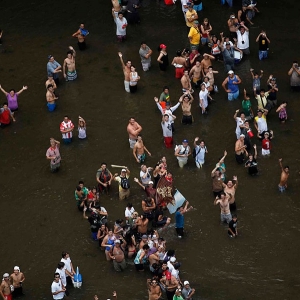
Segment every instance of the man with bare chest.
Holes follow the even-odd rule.
[[[129,93],[130,91],[130,87],[129,89],[130,83],[130,75],[131,69],[130,71],[131,65],[131,61],[128,60],[126,63],[126,66],[123,60],[122,53],[120,52],[118,52],[122,66],[124,75],[124,83],[125,91]]]
[[[232,219],[231,213],[230,212],[229,201],[231,200],[232,196],[231,194],[226,194],[223,192],[220,193],[220,198],[217,196],[214,201],[214,205],[218,205],[219,204],[221,211],[221,222],[224,223],[224,222],[229,223]]]
[[[48,110],[51,112],[55,110],[56,106],[56,100],[59,98],[55,96],[54,92],[54,88],[52,84],[49,84],[47,87],[46,97]]]
[[[202,68],[200,62],[201,61],[196,61],[195,67],[194,65],[190,71],[189,75],[192,79],[193,83],[195,84],[195,88],[198,88],[200,86],[201,80]]]
[[[138,163],[144,163],[146,156],[145,151],[147,152],[150,157],[151,155],[151,154],[143,143],[142,137],[140,134],[137,136],[137,140],[134,146],[133,150],[133,154],[135,158]]]
[[[138,232],[138,233],[142,235],[147,233],[147,229],[149,220],[142,215],[137,219],[136,223]]]
[[[201,62],[202,72],[203,78],[209,70],[210,65],[211,67],[212,65],[212,60],[216,59],[215,58],[215,57],[209,54],[205,53],[203,54],[203,58]]]
[[[231,194],[232,196],[229,202],[230,206],[230,212],[232,212],[236,211],[235,193],[238,186],[238,183],[237,176],[233,176],[233,180],[229,180],[226,185],[224,182],[223,184],[224,192],[227,194]]]
[[[129,140],[130,148],[132,148],[133,149],[136,143],[138,136],[142,130],[142,127],[137,123],[133,117],[129,119],[129,123],[127,127],[127,131],[129,136]]]
[[[282,158],[279,159],[279,164],[281,169],[281,173],[280,182],[278,186],[280,192],[284,192],[287,188],[287,182],[289,175],[289,166],[282,167]]]
[[[110,258],[113,260],[114,269],[118,272],[122,271],[126,269],[126,262],[125,258],[124,251],[126,244],[125,240],[122,240],[122,246],[120,239],[116,239],[118,240],[115,240],[114,245],[111,249],[109,253]]]
[[[241,134],[239,140],[238,138],[235,144],[235,154],[236,160],[238,164],[242,164],[244,160],[244,155],[248,156],[248,153],[246,149],[246,145],[244,143],[245,135],[243,134]]]
[[[20,268],[17,266],[14,267],[14,271],[10,276],[11,282],[14,288],[14,289],[13,293],[12,293],[14,297],[17,296],[23,295],[22,285],[25,280],[25,277],[23,273],[21,271],[20,273]]]
[[[72,81],[76,79],[77,77],[76,69],[75,64],[75,60],[76,52],[72,46],[69,46],[69,50],[70,49],[67,53],[67,57],[64,61],[63,66],[63,75],[66,81]],[[67,69],[67,74],[66,71],[66,67]]]
[[[161,289],[156,279],[147,279],[147,283],[149,298],[147,299],[152,300],[157,300],[161,298],[162,292],[161,294]]]
[[[1,296],[3,300],[12,300],[12,295],[10,287],[10,277],[8,273],[5,273],[3,276],[3,278],[0,287],[0,296]]]
[[[191,92],[191,93],[193,92],[191,86],[191,82],[189,77],[189,73],[188,70],[185,70],[183,75],[181,79],[182,89],[183,93],[187,92]]]

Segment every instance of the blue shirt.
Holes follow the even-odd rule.
[[[183,228],[184,226],[184,215],[179,211],[178,210],[175,214],[176,228]]]
[[[54,73],[54,72],[56,68],[62,66],[59,63],[54,60],[55,61],[51,62],[49,61],[47,64],[47,70],[48,76],[53,76],[53,79],[55,79],[59,77],[58,73]]]

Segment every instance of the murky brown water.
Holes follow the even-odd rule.
[[[167,150],[163,147],[159,113],[152,97],[160,94],[162,86],[169,84],[173,103],[180,97],[180,85],[175,79],[172,67],[165,75],[160,74],[155,62],[157,46],[162,42],[168,45],[170,60],[177,49],[186,46],[185,27],[180,6],[167,7],[160,1],[143,1],[141,26],[128,26],[128,42],[120,45],[115,42],[115,30],[109,1],[86,4],[79,1],[46,2],[34,0],[28,2],[15,0],[1,2],[1,27],[4,31],[0,71],[0,82],[5,89],[18,89],[25,83],[30,88],[20,96],[16,124],[0,131],[1,145],[1,182],[2,198],[0,204],[1,216],[0,221],[2,241],[0,249],[0,272],[12,272],[13,265],[19,265],[26,276],[24,287],[27,299],[51,299],[50,286],[55,268],[62,250],[70,251],[74,266],[79,265],[84,278],[83,289],[72,292],[72,299],[91,299],[96,292],[103,300],[111,295],[111,291],[117,290],[120,299],[147,299],[145,280],[149,274],[137,274],[132,265],[123,274],[116,274],[111,265],[105,261],[104,255],[90,239],[90,229],[77,210],[73,196],[76,182],[82,178],[88,185],[94,185],[96,171],[102,161],[112,164],[127,164],[132,172],[132,178],[138,175],[139,169],[128,147],[126,128],[128,118],[133,115],[143,127],[144,142],[153,155],[146,163],[153,166],[162,155],[166,155],[175,177],[175,184],[197,210],[186,215],[187,239],[176,241],[172,229],[166,233],[169,248],[175,248],[178,260],[182,261],[181,278],[189,281],[198,290],[195,299],[298,299],[300,290],[299,279],[299,203],[297,197],[299,190],[299,95],[289,92],[289,79],[286,74],[293,60],[300,57],[297,50],[299,2],[293,1],[260,1],[259,6],[262,13],[255,20],[255,26],[250,30],[252,56],[239,66],[237,72],[243,80],[242,88],[251,86],[249,68],[264,69],[266,77],[273,73],[278,79],[279,87],[278,100],[289,100],[288,110],[289,120],[284,126],[278,123],[277,116],[273,111],[268,119],[269,125],[275,133],[271,158],[258,158],[261,174],[258,178],[249,178],[245,169],[236,165],[234,158],[235,124],[232,118],[235,110],[241,106],[238,102],[228,103],[223,91],[216,95],[207,117],[200,116],[196,100],[193,104],[194,124],[190,127],[183,127],[176,121],[176,141],[197,136],[205,139],[209,151],[204,169],[197,171],[191,159],[185,170],[179,170],[172,150]],[[59,89],[60,98],[56,112],[49,114],[45,106],[45,88],[47,55],[51,54],[62,64],[68,46],[77,43],[70,37],[82,20],[89,30],[88,49],[77,57],[78,80],[67,84],[63,83]],[[225,148],[229,153],[226,163],[228,176],[238,175],[240,184],[236,195],[241,236],[233,241],[227,238],[226,230],[219,225],[219,209],[213,206],[210,172]],[[51,174],[45,156],[49,137],[60,138],[59,125],[66,113],[75,121],[80,113],[88,123],[88,140],[80,143],[76,138],[70,146],[61,145],[63,160],[61,171],[57,174]],[[137,94],[129,95],[123,91],[123,79],[117,53],[123,51],[125,59],[131,59],[141,76]],[[215,34],[225,30],[227,17],[232,9],[222,6],[205,3],[205,12],[201,15],[210,18]],[[266,28],[271,41],[270,59],[258,62],[254,40],[262,28]],[[126,204],[118,201],[116,184],[110,196],[102,198],[102,205],[108,210],[111,222],[122,216]],[[154,52],[152,71],[144,74],[141,69],[138,54],[140,41],[145,39]],[[291,168],[288,193],[281,195],[276,191],[280,172],[277,160],[280,156]],[[139,210],[142,192],[132,181],[132,201]],[[219,87],[224,78],[223,66],[217,62],[213,65],[221,72],[216,78]],[[6,99],[1,95],[2,103]]]

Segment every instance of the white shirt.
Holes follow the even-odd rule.
[[[117,18],[116,16],[115,20],[116,26],[116,35],[118,35],[125,36],[126,34],[126,28],[127,27],[123,28],[122,29],[123,25],[127,25],[127,21],[125,17],[123,17],[121,21],[118,16]]]
[[[208,106],[208,102],[207,98],[208,96],[208,92],[206,88],[203,92],[202,89],[199,94],[199,106],[205,108]],[[203,100],[203,104],[200,103],[200,99]]]
[[[172,137],[172,131],[171,122],[169,121],[167,122],[161,122],[161,124],[163,132],[163,136],[166,137]]]
[[[136,210],[132,207],[130,210],[128,207],[126,207],[125,212],[125,218],[130,218],[135,211]]]
[[[60,279],[59,282],[53,281],[53,282],[51,286],[51,293],[57,292],[62,290],[62,284]],[[63,299],[65,294],[65,292],[61,292],[55,295],[53,295],[53,299]]]
[[[66,263],[65,264],[65,269],[71,273],[72,272],[71,263],[71,259],[69,257],[66,259],[62,258],[61,261],[62,262]],[[68,276],[66,273],[66,277],[68,277]]]
[[[157,106],[160,111],[161,111],[162,115],[167,114],[169,115],[169,121],[172,123],[174,123],[173,114],[174,111],[179,107],[180,103],[179,101],[175,106],[170,107],[170,109],[163,109],[160,104],[161,103],[157,102]]]
[[[240,135],[241,131],[240,125],[243,125],[244,123],[244,122],[240,117],[236,117],[236,134],[239,135]]]
[[[261,118],[257,117],[255,118],[256,124],[257,122],[258,129],[260,132],[267,131],[268,129],[266,118],[263,115]]]
[[[237,32],[237,48],[241,49],[241,50],[249,48],[249,32],[247,31],[243,32],[245,33],[243,34],[242,35],[239,29]],[[245,41],[244,42],[244,43],[241,42]]]
[[[205,160],[206,146],[202,147],[201,147],[198,144],[195,148],[196,152],[195,162],[196,161],[200,163],[203,164]]]
[[[66,272],[65,274],[66,265],[63,269],[59,269],[57,268],[55,272],[55,273],[59,273],[60,275],[60,280],[61,280],[63,285],[66,286],[67,282],[66,281]]]
[[[78,127],[78,138],[83,139],[87,138],[86,137],[86,127]]]
[[[182,7],[182,11],[185,13],[188,9],[187,7],[185,8],[184,6],[187,6],[187,0],[181,0]]]
[[[182,154],[188,155],[190,151],[190,147],[187,145],[185,148],[183,145],[179,145],[180,149],[178,153],[179,154],[184,155]],[[176,157],[178,161],[186,161],[188,160],[188,156],[180,157],[182,156],[178,156]]]
[[[151,182],[151,176],[148,170],[145,172],[144,173],[141,169],[140,173],[140,177],[143,185],[147,185],[149,182],[150,180]],[[142,177],[145,176],[144,178]]]

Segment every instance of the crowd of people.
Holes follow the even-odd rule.
[[[168,300],[192,299],[195,292],[190,283],[179,275],[181,264],[175,256],[175,250],[167,247],[167,241],[163,238],[164,231],[172,221],[165,211],[169,204],[175,205],[172,174],[168,168],[166,158],[162,157],[154,167],[146,167],[147,156],[152,156],[150,149],[146,148],[141,134],[143,127],[131,116],[127,128],[129,146],[137,163],[140,163],[139,178],[135,177],[133,181],[145,192],[140,211],[136,211],[132,203],[127,202],[123,216],[114,216],[113,220],[114,226],[110,228],[109,212],[102,206],[101,200],[102,194],[108,194],[115,181],[121,201],[130,199],[130,169],[125,166],[114,166],[121,169],[120,173],[112,173],[107,167],[107,163],[103,162],[96,173],[96,185],[90,188],[86,187],[83,181],[79,181],[74,193],[77,207],[89,224],[92,238],[97,242],[107,261],[111,261],[116,272],[123,272],[128,266],[126,260],[133,260],[137,272],[150,271],[151,277],[146,283],[150,300],[159,299],[164,292]],[[200,170],[205,163],[205,157],[208,151],[205,141],[199,137],[195,137],[190,147],[188,139],[184,139],[180,145],[174,145],[173,137],[177,118],[174,111],[182,109],[181,125],[189,125],[193,123],[192,106],[194,102],[199,101],[200,117],[205,118],[214,96],[218,97],[219,90],[214,79],[215,74],[221,75],[221,71],[216,71],[214,65],[217,60],[223,63],[226,76],[222,85],[229,101],[241,99],[239,86],[244,79],[235,72],[236,63],[242,63],[250,53],[249,29],[258,10],[256,1],[242,0],[241,10],[231,14],[225,27],[229,34],[220,33],[220,38],[214,33],[212,24],[206,17],[201,22],[198,14],[202,7],[202,1],[194,1],[180,0],[186,27],[188,48],[178,50],[171,63],[175,70],[175,76],[183,93],[175,104],[171,99],[169,87],[164,85],[160,97],[154,97],[155,104],[161,114],[159,120],[162,130],[165,148],[175,147],[174,154],[180,168],[184,168],[191,156],[196,166]],[[241,104],[242,110],[236,110],[233,115],[236,126],[235,156],[237,163],[245,167],[251,176],[259,175],[257,159],[259,147],[263,157],[271,154],[271,141],[276,136],[267,123],[267,117],[272,111],[278,113],[280,122],[284,123],[288,120],[287,113],[287,101],[278,102],[278,94],[279,90],[275,76],[270,74],[267,79],[264,90],[262,80],[265,72],[249,69],[253,82],[250,94],[244,89]],[[238,186],[238,176],[228,179],[225,161],[227,150],[211,172],[214,205],[219,205],[221,212],[221,223],[228,223],[228,236],[235,239],[238,235],[235,194]],[[76,80],[77,76],[75,62],[76,50],[70,45],[62,67],[52,55],[48,55],[46,90],[47,107],[50,112],[55,111],[58,98],[57,89],[61,72],[66,81]],[[126,10],[118,0],[112,0],[112,14],[116,27],[116,33],[119,43],[126,40],[128,24],[140,23],[139,7],[139,0],[128,0]],[[72,283],[75,272],[68,253],[63,252],[54,274],[54,280],[51,286],[53,299],[62,299],[68,295],[67,285]],[[13,274],[4,273],[1,285],[0,296],[8,300],[23,293],[22,286],[25,278],[16,265]],[[13,88],[7,92],[0,86],[7,99],[0,111],[1,128],[10,124],[10,119],[15,120],[14,112],[18,110],[18,96],[28,88],[24,86],[18,93]],[[138,92],[137,86],[140,77],[131,61],[124,61],[122,52],[118,52],[124,76],[124,90],[129,93]],[[58,171],[61,163],[60,141],[50,138],[50,146],[46,153],[52,173]],[[183,205],[177,206],[174,220],[177,238],[181,239],[185,236],[184,227],[184,215],[193,209],[187,200]],[[153,50],[143,40],[138,51],[143,72],[150,72]],[[268,59],[269,46],[271,42],[264,29],[255,40],[258,44],[258,60]],[[62,140],[65,144],[71,143],[75,126],[66,114],[60,125]],[[161,72],[167,72],[170,67],[167,46],[161,43],[158,48],[159,52],[156,60]],[[291,87],[296,91],[300,86],[300,68],[295,60],[288,74],[291,78]],[[279,159],[281,174],[278,190],[283,193],[287,188],[287,182],[289,175],[289,166],[282,166],[282,159]],[[79,28],[72,36],[78,39],[78,47],[82,52],[86,47],[85,40],[88,32],[82,23]],[[86,121],[78,116],[78,139],[86,139]],[[257,102],[252,105],[251,98],[255,98]],[[257,131],[254,135],[251,125]],[[118,297],[115,291],[113,297]]]

